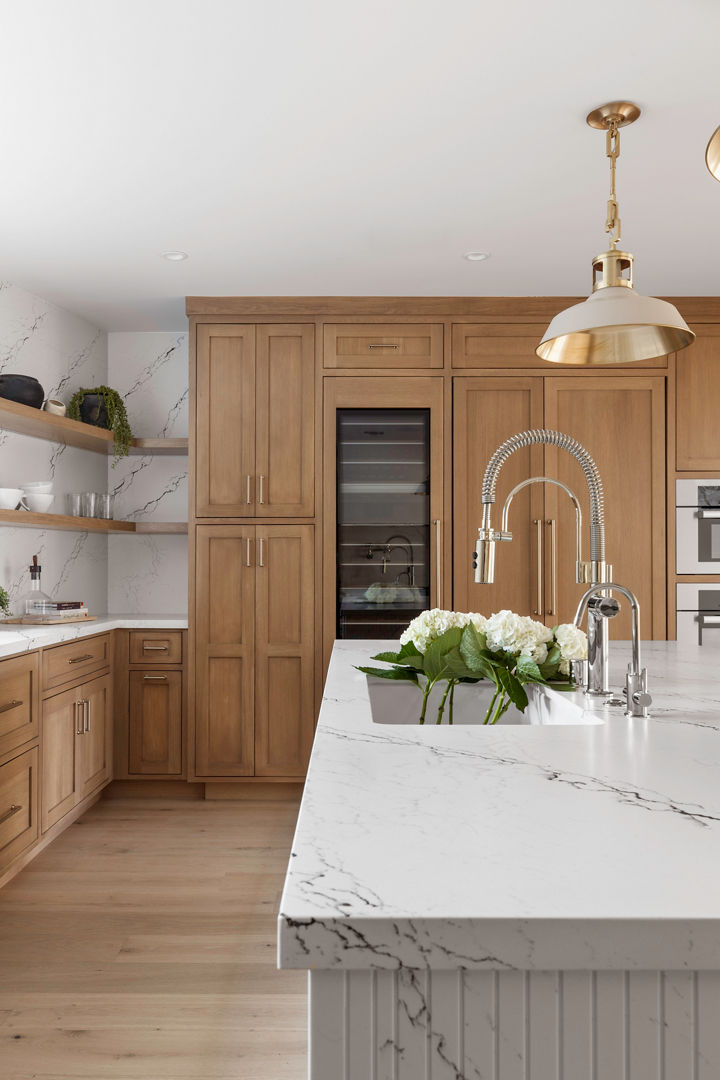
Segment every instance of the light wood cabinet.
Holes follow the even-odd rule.
[[[0,755],[12,750],[37,737],[39,732],[39,658],[37,652],[26,655],[7,659],[0,662]]]
[[[112,726],[111,677],[106,675],[46,698],[42,707],[42,779],[41,812],[42,832],[47,831],[87,796],[111,779],[112,761]]]
[[[676,466],[679,471],[720,471],[720,436],[718,432],[718,416],[720,412],[720,381],[718,374],[720,351],[720,326],[704,324],[698,328],[698,337],[692,345],[677,354],[676,399]]]
[[[170,664],[181,664],[183,660],[183,630],[167,631],[161,630],[139,631],[129,631],[129,662],[133,664],[150,664],[154,666]]]
[[[129,732],[128,771],[130,775],[179,776],[183,773],[182,734],[182,700],[183,692],[181,671],[150,668],[146,670],[130,670],[129,675]]]
[[[198,326],[196,372],[196,516],[240,518],[274,516],[312,516],[314,509],[314,326],[274,324],[265,326],[221,324]]]
[[[552,624],[572,620],[584,587],[575,584],[575,518],[570,500],[553,485],[536,485],[519,493],[513,501],[508,524],[514,540],[497,544],[494,586],[474,585],[470,554],[483,513],[480,498],[483,471],[493,450],[509,436],[532,426],[562,431],[577,439],[595,458],[605,485],[606,551],[617,581],[636,592],[643,612],[643,632],[646,637],[666,636],[665,571],[665,382],[662,376],[595,377],[455,379],[455,607],[486,614],[506,607]],[[499,529],[502,506],[509,491],[519,480],[544,475],[564,482],[577,494],[583,509],[584,558],[589,558],[587,485],[580,466],[569,454],[552,447],[535,447],[512,454],[500,474],[492,524]],[[613,638],[630,637],[630,614],[625,603],[621,615],[611,624]]]
[[[452,329],[452,367],[462,369],[521,369],[536,368],[546,371],[557,371],[559,365],[541,359],[536,352],[537,345],[543,338],[549,321],[529,323],[515,319],[510,321],[499,320],[485,323],[454,323]],[[663,356],[622,367],[668,368],[668,356]],[[616,366],[608,364],[607,371],[616,371]]]
[[[33,844],[39,835],[38,800],[38,747],[33,747],[0,765],[0,872],[4,870],[15,858]]]
[[[241,776],[295,776],[304,773],[312,737],[314,685],[314,526],[305,525],[202,526],[197,529],[196,572],[195,776],[229,778]]]
[[[443,323],[431,324],[325,324],[324,329],[324,344],[323,363],[326,368],[406,369],[443,368]]]
[[[110,666],[111,654],[111,635],[107,633],[86,638],[82,638],[72,643],[43,649],[42,654],[42,689],[46,691],[65,685],[73,685],[90,675]]]

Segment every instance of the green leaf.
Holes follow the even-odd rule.
[[[466,664],[458,648],[455,648],[446,655],[446,663],[449,675],[456,679],[466,681],[476,682],[480,681],[480,677],[479,673],[472,671]]]
[[[371,657],[371,659],[388,663],[399,663],[401,655],[399,652],[381,652]]]
[[[578,685],[567,680],[563,681],[548,681],[546,685],[553,690],[559,692],[574,692],[582,688],[578,686]]]
[[[514,705],[523,713],[528,704],[528,700],[527,695],[520,682],[510,671],[505,668],[498,668],[497,673],[499,682]]]
[[[402,659],[409,657],[422,657],[422,653],[420,652],[412,641],[409,641],[402,645],[399,655]]]
[[[404,667],[382,668],[378,668],[359,666],[356,669],[368,675],[380,678],[397,681],[410,681],[418,686],[418,677],[415,671]]]
[[[460,654],[470,672],[483,677],[493,679],[493,662],[486,648],[486,635],[479,633],[471,623],[463,628],[459,649]]]
[[[518,660],[515,673],[520,682],[525,683],[546,683],[540,668],[531,658],[525,656],[520,656]]]
[[[442,676],[447,670],[446,655],[459,645],[463,631],[459,628],[451,628],[431,643],[424,655],[423,670],[428,677],[434,680]]]
[[[423,671],[423,657],[411,642],[409,650],[406,645],[398,652],[381,652],[370,659],[411,667],[418,671]]]

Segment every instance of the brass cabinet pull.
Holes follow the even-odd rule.
[[[258,567],[264,567],[264,542],[263,538],[258,538]]]
[[[90,701],[87,699],[83,699],[84,715],[84,733],[90,733]]]
[[[551,592],[551,605],[547,613],[551,615],[557,615],[557,585],[556,562],[557,551],[556,550],[556,523],[555,519],[548,519],[547,524],[550,528],[550,534],[551,554],[550,558],[551,570],[551,580],[550,584]]]
[[[24,808],[19,804],[12,804],[8,810],[0,817],[0,825],[6,821]]]
[[[436,596],[435,600],[436,606],[440,606],[441,602],[442,570],[441,541],[441,523],[440,519],[436,519],[432,522],[435,528],[436,550]]]
[[[258,502],[261,506],[264,502],[264,483],[265,477],[261,474],[258,478]]]
[[[88,660],[93,659],[93,654],[85,654],[78,657],[72,658],[68,658],[67,662],[70,664],[74,664]]]
[[[368,349],[373,349],[386,348],[395,350],[399,349],[399,345],[395,343],[373,343],[368,345]]]
[[[78,726],[78,721],[77,712],[78,706],[82,706],[82,701],[76,701],[73,705],[73,710],[74,724],[75,730],[77,735],[82,735],[84,732],[84,722]]]
[[[246,476],[246,503],[247,505],[251,504],[252,500],[251,495],[251,477],[248,473]]]
[[[536,527],[537,533],[537,592],[536,607],[534,614],[539,615],[543,615],[543,540],[542,530],[543,526],[541,519],[533,519],[533,523]]]
[[[245,563],[246,567],[251,567],[252,564],[251,559],[251,540],[248,536],[245,541],[246,545],[246,558]]]
[[[168,651],[168,644],[163,644],[159,645],[147,644],[143,643],[143,651]]]
[[[144,675],[143,678],[146,681],[158,680],[165,681],[168,676],[162,675]]]
[[[24,702],[21,700],[13,699],[12,701],[0,707],[0,713],[3,713],[17,707],[21,706]]]

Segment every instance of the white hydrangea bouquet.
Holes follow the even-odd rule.
[[[587,658],[587,639],[584,632],[572,624],[563,624],[551,629],[528,617],[504,609],[488,618],[478,613],[464,613],[434,609],[425,611],[412,620],[400,638],[400,652],[382,652],[371,658],[392,665],[384,668],[360,667],[360,671],[376,677],[415,683],[423,694],[419,722],[425,724],[429,695],[437,683],[447,683],[438,708],[436,723],[441,724],[447,703],[449,724],[453,722],[453,695],[456,684],[489,680],[496,688],[484,719],[484,724],[496,724],[512,703],[522,713],[529,703],[524,686],[533,683],[571,691],[576,686],[571,680],[571,661]]]

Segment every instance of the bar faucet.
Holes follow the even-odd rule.
[[[576,440],[569,435],[548,429],[531,429],[512,436],[499,446],[492,455],[485,470],[482,486],[483,517],[473,557],[474,581],[480,584],[494,583],[495,543],[512,540],[512,534],[507,531],[507,513],[512,496],[529,482],[551,482],[563,487],[576,505],[577,550],[576,581],[597,586],[605,585],[612,580],[612,568],[605,560],[604,491],[598,468],[590,453]],[[579,463],[587,480],[591,509],[590,532],[590,561],[582,561],[580,536],[581,522],[578,500],[565,485],[545,477],[532,478],[513,489],[507,499],[500,531],[494,530],[491,523],[491,508],[496,499],[496,487],[500,470],[511,454],[520,449],[537,444],[555,446],[571,454]],[[595,695],[606,695],[610,692],[608,654],[608,621],[607,604],[588,604],[588,652],[596,662],[588,667],[587,693]]]
[[[613,591],[619,592],[629,600],[632,613],[632,656],[626,677],[626,716],[644,718],[649,715],[648,708],[652,700],[647,688],[647,669],[641,667],[640,644],[640,615],[639,604],[633,592],[623,586],[611,582],[592,585],[581,598],[574,620],[574,625],[579,627],[586,609],[588,613],[588,625],[590,625],[590,612],[594,608],[600,618],[609,619],[618,614],[619,606],[616,600],[606,594]],[[601,662],[602,658],[592,655],[589,642],[588,653],[588,682],[590,681],[593,664]]]

